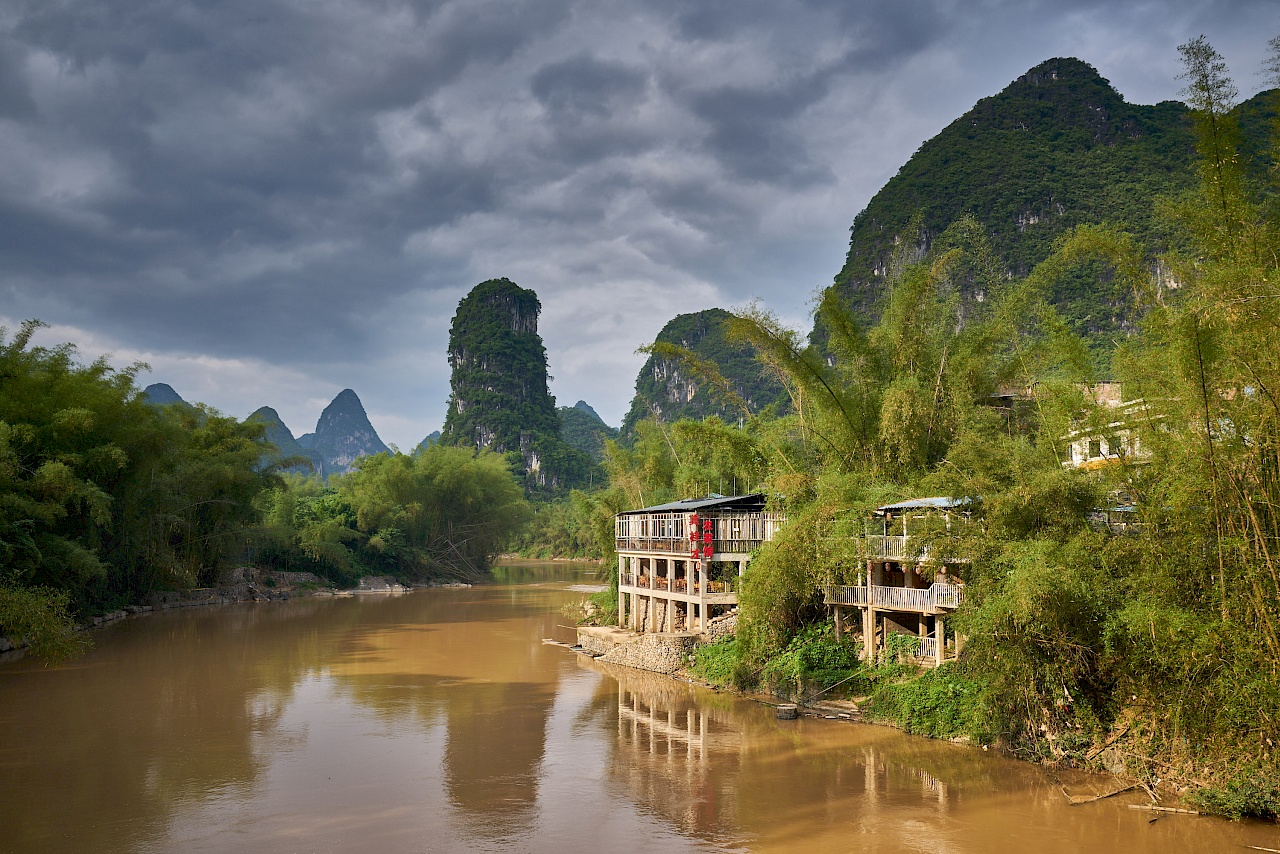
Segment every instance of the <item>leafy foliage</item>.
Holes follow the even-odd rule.
[[[260,502],[264,522],[256,555],[258,562],[292,571],[307,570],[345,584],[364,574],[391,574],[406,579],[451,578],[472,581],[482,578],[493,556],[505,547],[531,516],[529,507],[503,456],[434,444],[412,456],[381,454],[361,458],[352,472],[334,479],[328,488],[313,479],[294,477],[264,495]]]
[[[725,326],[731,315],[726,310],[716,308],[677,316],[666,324],[655,340],[655,346],[637,377],[635,395],[620,432],[629,439],[640,421],[650,418],[665,422],[681,420],[701,420],[711,415],[735,422],[742,416],[739,405],[752,415],[784,401],[783,390],[778,380],[756,362],[750,345],[727,336]],[[717,379],[731,389],[739,404],[727,402],[715,389],[716,381],[692,369],[682,354],[689,354],[714,367]]]
[[[535,293],[504,278],[482,282],[460,301],[450,329],[449,354],[452,393],[439,443],[508,454],[532,490],[548,492],[589,482],[597,473],[590,455],[565,443],[560,437],[561,421],[548,388],[546,352],[536,328],[541,306]]]
[[[953,224],[968,213],[987,226],[994,252],[1011,275],[1023,277],[1050,254],[1055,239],[1081,225],[1107,223],[1133,234],[1148,260],[1175,246],[1180,235],[1167,229],[1156,213],[1156,199],[1188,190],[1194,181],[1192,112],[1174,101],[1148,106],[1127,104],[1092,67],[1076,59],[1056,58],[1036,66],[997,95],[982,100],[921,147],[854,220],[846,263],[834,281],[837,292],[864,317],[877,316],[895,256],[905,251],[918,258]],[[1068,272],[1049,283],[1048,299],[1075,333],[1089,337],[1091,345],[1108,349],[1114,336],[1129,331],[1130,293],[1098,287],[1097,274]],[[1250,122],[1250,169],[1261,163],[1265,123]],[[968,305],[987,293],[983,281],[964,281],[959,291]],[[1267,99],[1265,94],[1237,108],[1237,114],[1258,115]],[[815,328],[815,341],[825,342],[826,331],[820,322]]]

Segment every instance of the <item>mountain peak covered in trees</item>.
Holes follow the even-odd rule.
[[[1078,59],[1062,57],[1039,63],[995,95],[984,98],[920,147],[854,219],[846,262],[833,282],[838,294],[866,318],[877,317],[892,263],[917,260],[950,227],[969,216],[987,230],[993,254],[1009,276],[1022,277],[1047,256],[1055,239],[1077,225],[1107,223],[1129,231],[1153,258],[1168,246],[1158,220],[1156,199],[1186,191],[1193,183],[1194,144],[1189,111],[1182,103],[1169,101],[1149,106],[1130,104],[1092,66]],[[1129,295],[1110,289],[1105,272],[1081,270],[1052,282],[1049,297],[1075,331],[1100,341],[1125,328]],[[1264,146],[1248,143],[1265,135],[1265,121],[1256,120],[1266,110],[1266,92],[1236,107],[1247,142],[1243,149],[1256,160]],[[959,283],[963,298],[981,300],[984,294],[970,282]],[[820,342],[826,336],[819,325],[814,334]]]
[[[663,327],[655,342],[679,347],[713,364],[753,411],[758,411],[771,404],[786,402],[785,390],[777,380],[764,374],[750,345],[730,342],[725,336],[724,323],[731,315],[723,309],[714,308],[696,312],[677,315]],[[714,414],[735,423],[743,414],[728,404],[678,360],[654,353],[650,355],[637,376],[633,400],[622,426],[622,435],[631,435],[637,422],[651,416],[665,422],[687,419],[700,420]]]
[[[560,437],[560,418],[549,390],[546,351],[536,327],[541,309],[536,293],[505,278],[483,281],[459,302],[450,330],[448,356],[451,367],[451,393],[444,426],[439,440],[442,444],[466,446],[507,454],[532,488],[556,489],[586,479],[592,462],[585,454],[565,444]]]
[[[616,428],[607,425],[594,409],[584,401],[580,400],[572,407],[559,407],[558,412],[561,422],[561,439],[570,446],[586,453],[599,462],[604,458],[604,444],[606,440],[617,439],[619,432]]]

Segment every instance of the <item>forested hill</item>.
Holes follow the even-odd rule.
[[[561,422],[548,387],[547,357],[537,326],[541,305],[535,292],[504,278],[482,282],[459,302],[450,330],[448,355],[451,368],[451,395],[439,443],[488,450],[507,455],[522,473],[530,490],[556,490],[592,480],[595,465],[587,454],[567,445],[560,437]]]
[[[1108,222],[1131,232],[1152,255],[1163,246],[1154,200],[1187,189],[1194,179],[1192,135],[1187,107],[1172,101],[1149,106],[1129,104],[1089,64],[1073,58],[1054,58],[1036,66],[996,95],[984,99],[925,143],[854,219],[846,262],[834,281],[837,290],[863,314],[872,317],[898,237],[927,246],[962,214],[969,213],[987,229],[994,249],[1011,274],[1021,276],[1046,257],[1055,238],[1076,224]],[[1086,281],[1061,281],[1054,300],[1078,332],[1094,334],[1111,332],[1125,312]],[[1250,172],[1262,170],[1267,108],[1262,94],[1238,106]],[[921,215],[919,235],[908,235],[915,215]]]
[[[656,343],[678,346],[713,364],[755,412],[771,404],[785,402],[785,390],[777,380],[764,374],[750,345],[730,343],[725,337],[723,326],[730,313],[722,309],[716,308],[693,313],[678,315],[666,324],[657,337]],[[652,353],[637,376],[635,396],[622,425],[622,435],[629,435],[638,421],[651,416],[667,422],[683,419],[700,420],[713,414],[735,423],[743,413],[728,404],[678,361]]]
[[[604,456],[604,444],[606,440],[618,438],[619,430],[607,425],[594,409],[583,400],[579,400],[573,407],[559,407],[557,411],[561,421],[560,432],[561,439],[570,446],[588,454],[597,461],[602,460]]]

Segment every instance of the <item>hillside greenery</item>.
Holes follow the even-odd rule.
[[[874,322],[835,289],[824,294],[814,314],[826,337],[821,352],[758,306],[725,320],[726,338],[749,345],[783,383],[794,406],[784,417],[743,418],[740,426],[717,421],[639,422],[634,446],[609,449],[610,485],[632,508],[700,492],[708,471],[750,473],[789,520],[776,539],[760,548],[744,578],[736,639],[700,650],[694,670],[714,681],[795,696],[858,696],[865,714],[923,733],[1003,746],[1020,757],[1085,766],[1114,738],[1132,775],[1190,786],[1192,803],[1223,814],[1273,817],[1280,813],[1280,725],[1273,713],[1280,704],[1280,348],[1278,172],[1258,170],[1240,155],[1242,115],[1223,61],[1202,38],[1183,45],[1186,133],[1195,150],[1145,215],[1149,230],[1074,222],[1046,244],[1042,255],[1003,257],[1009,243],[974,217],[959,215],[926,242],[898,239],[883,270],[884,295]],[[940,558],[962,558],[967,601],[947,626],[966,640],[956,663],[921,674],[894,655],[863,663],[857,637],[836,641],[820,588],[852,581],[860,565],[854,543],[871,509],[891,501],[927,494],[971,499],[969,523],[924,525],[916,534]],[[1064,437],[1072,427],[1103,431],[1116,416],[1085,392],[1100,376],[1090,334],[1059,300],[1061,282],[1074,277],[1114,294],[1124,329],[1110,368],[1129,397],[1146,401],[1131,421],[1149,455],[1090,472],[1063,466]],[[1094,521],[1098,509],[1118,503],[1136,506],[1134,524],[1118,532]],[[690,355],[681,366],[716,387],[713,366]],[[1102,139],[1129,131],[1111,121],[1096,126]],[[1280,127],[1270,124],[1271,142],[1254,150],[1275,153]],[[1066,134],[1062,145],[1088,151],[1088,141]],[[1276,39],[1272,70],[1280,73],[1280,42]]]
[[[1192,188],[1195,156],[1191,111],[1178,101],[1148,106],[1129,104],[1091,66],[1077,59],[1056,58],[1036,66],[997,95],[985,98],[923,145],[854,219],[846,262],[835,279],[834,289],[866,319],[878,317],[893,264],[915,259],[954,223],[968,214],[984,225],[1004,274],[1022,278],[1048,256],[1056,239],[1079,225],[1107,223],[1132,235],[1149,261],[1179,246],[1180,237],[1157,213],[1157,200]],[[1104,266],[1069,270],[1048,284],[1048,297],[1063,319],[1096,350],[1108,353],[1116,338],[1130,331],[1130,294],[1109,286]],[[1232,120],[1243,129],[1242,155],[1247,173],[1256,180],[1273,162],[1265,144],[1274,107],[1272,95],[1264,93],[1231,109]],[[968,303],[983,296],[984,286],[962,281],[961,296]],[[826,340],[820,322],[815,328],[815,342]]]
[[[703,377],[689,372],[684,359],[663,348],[673,348],[681,354],[690,353],[716,368],[719,381],[725,383],[750,412],[757,413],[786,402],[781,383],[758,363],[749,344],[728,339],[723,326],[730,317],[729,312],[716,308],[677,316],[664,326],[637,377],[633,401],[622,425],[621,434],[627,441],[634,437],[637,423],[649,417],[668,423],[684,419],[698,420],[714,415],[726,420],[736,421],[742,416],[738,406],[728,402]]]

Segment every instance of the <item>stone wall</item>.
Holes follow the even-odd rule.
[[[616,646],[600,658],[606,662],[667,674],[673,673],[689,664],[689,659],[696,642],[696,636],[691,634],[644,634],[627,643]]]
[[[732,611],[714,618],[708,622],[707,628],[703,635],[704,641],[708,643],[715,643],[734,636],[736,632],[736,626],[739,613],[735,607]]]

